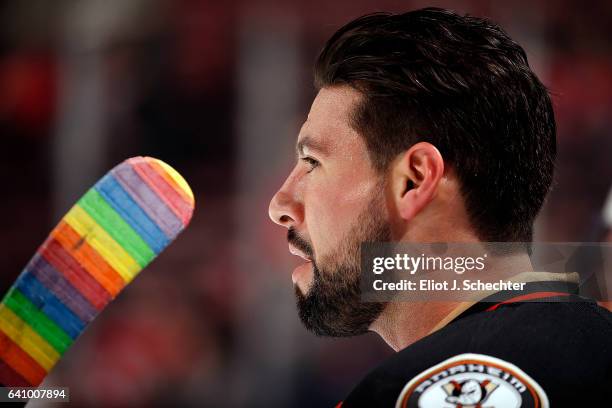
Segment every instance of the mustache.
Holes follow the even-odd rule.
[[[292,227],[289,227],[287,234],[287,241],[292,245],[304,253],[309,258],[312,260],[314,259],[314,252],[311,245],[307,240],[300,236],[296,230]]]

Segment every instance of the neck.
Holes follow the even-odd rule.
[[[369,329],[380,335],[387,344],[395,351],[399,351],[424,337],[434,330],[437,324],[441,321],[459,306],[460,302],[390,302],[381,315],[372,325]]]
[[[468,302],[462,299],[457,300],[421,302],[389,302],[377,320],[371,325],[370,330],[376,332],[395,351],[401,350],[433,332],[439,330],[476,302],[472,301]],[[516,274],[520,272],[532,272],[532,268],[527,254],[520,254],[499,259],[494,263],[489,265],[490,270],[511,270],[515,272],[503,278],[519,281],[529,281],[537,278],[537,276],[527,279],[524,274]],[[481,299],[491,294],[491,292],[481,292],[476,298]]]

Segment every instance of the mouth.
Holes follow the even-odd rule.
[[[302,251],[294,246],[290,244],[289,245],[289,252],[292,254],[301,258],[307,262],[312,262],[312,259],[311,259]]]

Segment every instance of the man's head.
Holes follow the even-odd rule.
[[[274,221],[289,228],[290,247],[310,261],[293,271],[301,317],[309,327],[321,334],[355,334],[365,331],[384,307],[380,304],[359,302],[359,247],[361,242],[398,240],[431,241],[475,240],[488,241],[531,241],[533,223],[551,184],[556,147],[554,118],[550,99],[546,90],[529,68],[524,50],[495,25],[480,18],[464,17],[440,9],[426,9],[400,14],[377,14],[361,17],[338,30],[326,44],[315,66],[315,84],[319,92],[297,140],[298,163],[270,204],[270,214]]]

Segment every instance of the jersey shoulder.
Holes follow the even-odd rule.
[[[367,406],[394,407],[474,406],[485,401],[494,407],[496,400],[521,401],[514,406],[545,406],[553,401],[552,406],[564,406],[575,403],[579,406],[595,401],[612,400],[612,313],[592,302],[542,303],[510,303],[490,312],[480,312],[467,316],[424,338],[394,355],[366,376],[344,401],[342,408]],[[431,406],[422,402],[434,401]]]

